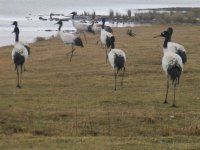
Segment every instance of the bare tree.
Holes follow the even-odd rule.
[[[127,14],[129,18],[131,18],[132,14],[131,10],[129,10],[131,9],[127,10]]]
[[[114,12],[111,8],[109,14],[110,19],[111,18],[115,17],[114,16]]]
[[[91,15],[93,20],[94,20],[96,16],[96,12],[94,10],[92,14],[93,15]]]

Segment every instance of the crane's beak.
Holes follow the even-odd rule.
[[[13,21],[11,25],[14,25],[14,23]]]
[[[77,15],[77,12],[72,12],[69,14],[73,15]]]
[[[157,35],[152,38],[155,38],[162,37],[160,36],[162,35]]]
[[[11,32],[12,34],[16,32],[14,31]]]

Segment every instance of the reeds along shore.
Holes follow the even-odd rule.
[[[97,21],[101,21],[102,18],[104,18],[111,23],[126,23],[143,24],[147,23],[154,24],[183,24],[181,23],[190,24],[194,24],[199,25],[200,23],[200,8],[186,8],[188,7],[183,8],[179,7],[181,8],[169,8],[149,9],[143,9],[133,10],[129,9],[126,13],[121,13],[117,11],[110,9],[108,15],[97,15],[95,11],[94,12],[90,12],[84,11],[83,13],[76,16],[76,19],[90,19],[88,20],[94,19]],[[60,16],[65,17],[61,20],[66,21],[68,21],[70,17],[68,15],[62,14],[57,14],[51,13],[49,18],[44,18],[40,16],[39,19],[45,21],[49,19],[58,21],[61,18],[57,17]]]
[[[111,9],[108,16],[103,16],[104,17],[106,17],[110,22],[127,23],[150,23],[169,24],[179,24],[183,23],[196,24],[200,24],[200,8],[161,8],[159,9],[140,9],[136,11],[130,10],[132,9],[127,10],[127,14],[122,14],[118,12]],[[93,16],[97,16],[97,19],[97,20],[101,18],[103,17],[100,15],[98,17],[96,14],[95,12],[91,13],[85,11],[81,16],[87,16],[93,18],[95,17]]]

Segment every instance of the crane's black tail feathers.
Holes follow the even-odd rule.
[[[181,58],[184,65],[187,61],[187,57],[185,52],[181,50],[177,50],[177,53]]]
[[[23,46],[27,49],[28,53],[29,56],[31,52],[30,51],[30,47],[26,45]]]
[[[167,70],[168,74],[170,77],[172,81],[172,83],[173,85],[176,80],[177,82],[175,83],[179,84],[179,80],[182,72],[182,69],[180,65],[176,63],[177,64],[171,65],[170,64]]]
[[[80,37],[77,37],[74,41],[76,46],[79,46],[84,47],[83,44],[83,43]]]
[[[107,48],[114,48],[115,38],[114,36],[110,37],[107,37],[106,40],[106,44]]]
[[[15,71],[17,68],[17,66],[22,66],[23,65],[25,61],[25,57],[20,54],[20,53],[15,52],[14,57]]]
[[[125,68],[125,60],[123,56],[119,55],[115,55],[114,64],[116,69],[117,67],[117,70],[122,70],[120,69]]]

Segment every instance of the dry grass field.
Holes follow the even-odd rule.
[[[163,54],[162,47],[163,39],[154,39],[153,36],[158,34],[169,26],[155,25],[153,26],[145,26],[135,27],[136,37],[131,38],[126,35],[126,28],[114,28],[114,34],[116,37],[116,48],[122,49],[126,52],[127,58],[126,71],[124,81],[124,88],[120,87],[120,77],[118,81],[117,91],[114,91],[114,82],[113,71],[110,64],[105,65],[105,53],[101,46],[96,46],[94,35],[87,35],[89,43],[82,49],[78,48],[71,63],[66,55],[70,48],[69,46],[65,45],[57,38],[41,41],[31,44],[31,55],[26,64],[27,71],[23,75],[23,84],[22,89],[16,89],[16,75],[11,57],[11,51],[13,47],[9,46],[0,48],[0,149],[46,149],[95,150],[140,149],[200,149],[200,35],[200,26],[184,25],[180,25],[172,26],[174,29],[173,41],[183,44],[187,50],[188,62],[184,67],[184,71],[177,92],[177,108],[172,108],[173,91],[170,87],[169,100],[169,104],[163,104],[165,94],[166,82],[166,78],[161,66],[161,61]]]

